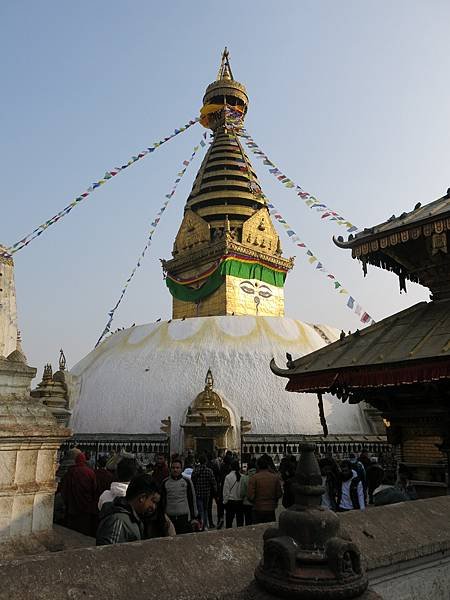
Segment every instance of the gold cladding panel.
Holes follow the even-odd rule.
[[[249,219],[242,224],[242,244],[262,251],[271,255],[275,255],[277,251],[279,243],[279,237],[274,227],[267,209],[261,208]]]
[[[182,223],[176,237],[174,247],[174,251],[182,252],[190,249],[200,244],[210,243],[210,228],[207,222],[191,210],[187,210],[184,215]]]
[[[284,316],[284,289],[256,280],[246,280],[231,276],[226,276],[224,284],[212,294],[197,304],[178,300],[173,297],[173,308],[172,319],[178,319],[209,316],[238,315],[279,316]]]
[[[212,294],[197,304],[192,302],[186,302],[173,298],[173,309],[172,318],[177,319],[210,316],[222,316],[227,314],[226,309],[226,285],[224,284]]]

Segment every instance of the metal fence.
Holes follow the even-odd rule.
[[[348,459],[351,454],[358,455],[364,448],[371,456],[391,455],[393,451],[392,446],[387,442],[386,437],[375,435],[330,435],[326,437],[318,435],[287,435],[283,436],[271,435],[245,434],[242,440],[241,456],[243,461],[247,461],[252,456],[257,457],[263,454],[269,454],[277,465],[282,457],[289,454],[299,457],[302,443],[309,442],[316,443],[318,457],[331,455],[337,460]]]

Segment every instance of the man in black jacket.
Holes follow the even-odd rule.
[[[106,503],[101,510],[96,538],[96,545],[104,545],[135,541],[143,539],[144,526],[141,518],[154,512],[160,499],[156,483],[147,475],[138,475],[132,479],[127,489],[126,497],[116,497],[112,503]]]

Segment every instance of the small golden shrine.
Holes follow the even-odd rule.
[[[204,390],[197,396],[192,404],[188,409],[185,424],[181,426],[184,431],[184,449],[191,450],[196,453],[207,452],[211,452],[215,449],[225,448],[233,446],[232,440],[230,439],[233,428],[231,422],[230,412],[223,406],[223,402],[220,396],[213,390],[214,382],[212,373],[209,368],[206,377]]]

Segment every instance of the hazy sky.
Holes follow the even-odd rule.
[[[230,3],[130,1],[18,1],[0,3],[2,175],[0,241],[9,246],[54,214],[111,169],[197,115],[206,86],[215,78],[223,46],[228,45],[235,78],[246,85],[251,100],[246,125],[261,147],[289,177],[363,228],[442,196],[450,185],[448,75],[450,71],[449,1],[253,1]],[[45,361],[56,363],[60,346],[64,347],[70,367],[91,350],[145,242],[147,230],[179,170],[204,132],[198,124],[109,182],[15,257],[19,320],[29,364],[42,368]],[[399,295],[397,277],[372,267],[364,280],[360,264],[332,243],[331,236],[342,231],[320,218],[254,160],[264,191],[273,200],[292,226],[365,309],[377,320],[428,297],[428,290],[409,284],[408,295]],[[171,297],[163,281],[159,258],[168,258],[199,161],[198,156],[163,217],[153,245],[117,313],[113,328],[171,317]],[[325,278],[313,269],[280,230],[285,255],[297,255],[296,265],[286,282],[286,315],[351,330],[359,326],[358,320]]]

